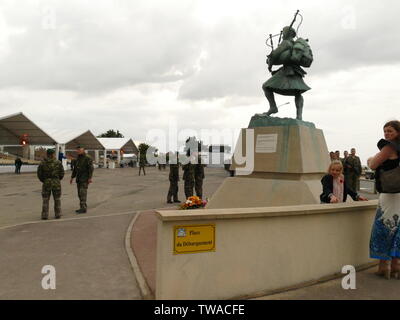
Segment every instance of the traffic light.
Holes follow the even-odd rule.
[[[28,144],[29,142],[28,138],[28,134],[23,134],[20,138],[20,145],[24,146]]]

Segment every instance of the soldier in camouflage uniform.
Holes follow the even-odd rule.
[[[199,157],[198,163],[194,165],[194,169],[195,187],[195,191],[197,196],[202,199],[203,195],[203,179],[205,178],[204,169],[205,165],[201,163],[201,159]]]
[[[359,189],[359,179],[361,175],[362,170],[360,158],[356,155],[356,151],[353,147],[351,150],[351,154],[347,157],[344,163],[345,163],[345,168],[348,170],[345,170],[346,174],[346,182],[350,189],[351,188],[356,193]]]
[[[76,213],[82,214],[87,212],[87,193],[89,184],[92,183],[92,177],[94,169],[92,160],[85,152],[83,147],[78,146],[77,149],[78,156],[76,160],[74,169],[73,169],[71,178],[70,183],[72,184],[74,178],[76,177],[76,181],[77,185],[78,195],[80,202],[80,209],[76,210]]]
[[[194,192],[194,184],[195,180],[194,175],[194,164],[190,163],[188,163],[182,166],[183,171],[184,171],[183,175],[184,185],[185,194],[186,198],[193,196]]]
[[[179,203],[181,202],[178,198],[178,191],[179,171],[178,152],[174,155],[172,152],[172,156],[170,160],[169,153],[168,153],[164,161],[168,161],[170,167],[170,171],[169,176],[170,185],[167,197],[167,203]],[[173,202],[172,200],[173,197]]]
[[[146,155],[143,155],[139,154],[139,177],[141,174],[142,169],[144,174],[145,176],[146,174],[145,170],[146,160]]]
[[[178,194],[179,168],[179,164],[170,164],[170,170],[169,177],[170,185],[167,197],[167,203],[179,203],[181,202],[178,198]],[[173,197],[173,202],[171,200]]]
[[[64,169],[60,161],[56,160],[54,156],[55,151],[52,148],[47,151],[47,158],[42,161],[38,167],[37,174],[39,180],[43,183],[42,190],[42,197],[43,201],[42,212],[41,216],[43,220],[47,220],[49,213],[49,201],[52,193],[53,194],[55,215],[56,219],[59,219],[61,216],[61,185],[60,181],[64,178]]]

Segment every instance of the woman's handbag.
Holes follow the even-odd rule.
[[[399,166],[394,169],[386,171],[385,172],[382,168],[380,171],[380,175],[381,193],[400,193],[400,166]]]

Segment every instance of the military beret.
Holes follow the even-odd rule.
[[[48,155],[56,153],[55,152],[55,150],[53,149],[47,149],[47,153]]]

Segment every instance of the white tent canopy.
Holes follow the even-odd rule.
[[[99,152],[103,152],[104,165],[106,163],[107,153],[109,150],[113,153],[117,150],[118,162],[123,154],[133,154],[138,155],[139,151],[135,142],[130,138],[98,138],[89,130],[82,132],[67,130],[60,130],[52,132],[50,135],[39,127],[21,112],[0,118],[0,150],[3,151],[5,147],[10,148],[20,147],[20,140],[22,136],[26,136],[29,148],[23,148],[23,153],[29,153],[29,158],[34,158],[35,146],[56,146],[56,153],[60,152],[64,154],[68,151],[75,151],[78,146],[84,147],[87,151],[94,152],[95,160],[97,163],[100,159]]]
[[[116,151],[123,150],[124,153],[133,154],[138,154],[138,149],[134,141],[130,138],[98,138],[99,142],[103,145],[105,150],[110,151]]]
[[[105,148],[94,134],[89,130],[80,133],[68,131],[59,131],[53,134],[53,135],[57,140],[59,144],[65,145],[65,150],[75,150],[79,145],[87,150],[104,150]]]

